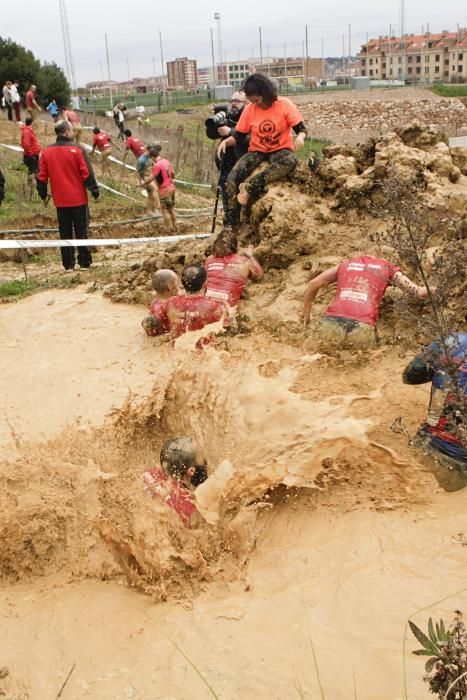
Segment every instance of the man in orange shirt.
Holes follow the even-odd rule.
[[[228,204],[223,223],[236,228],[240,220],[240,207],[256,200],[267,191],[267,185],[286,176],[296,167],[298,160],[293,151],[302,147],[307,134],[302,115],[294,104],[286,98],[278,96],[276,86],[265,76],[259,73],[248,76],[244,83],[243,89],[250,103],[245,108],[232,134],[219,145],[218,156],[222,157],[228,147],[240,144],[250,135],[248,153],[238,160],[227,179],[227,190]],[[247,185],[243,182],[264,160],[269,163],[268,167],[252,177]],[[297,136],[294,144],[291,130],[293,129]]]

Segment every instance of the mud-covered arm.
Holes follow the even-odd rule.
[[[399,271],[394,274],[392,279],[392,283],[396,286],[404,290],[421,299],[425,299],[429,296],[427,290],[425,286],[419,286],[413,282],[410,278],[405,275],[400,271]]]
[[[403,383],[414,385],[423,384],[432,381],[434,374],[434,369],[427,363],[425,358],[423,355],[419,355],[412,360],[405,368],[403,374]]]
[[[337,275],[339,266],[335,266],[330,268],[311,280],[306,291],[304,299],[303,318],[305,327],[309,325],[312,305],[318,293],[319,289],[337,281]]]

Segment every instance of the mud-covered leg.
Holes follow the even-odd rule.
[[[269,155],[269,166],[257,174],[253,176],[245,188],[250,196],[250,201],[255,201],[267,191],[267,185],[273,182],[286,178],[295,168],[298,162],[297,158],[293,151],[287,149],[283,149]]]
[[[266,154],[255,152],[245,154],[240,158],[232,169],[227,179],[226,188],[228,205],[224,217],[224,225],[237,226],[240,220],[240,206],[237,200],[237,196],[239,191],[239,185],[267,158]]]

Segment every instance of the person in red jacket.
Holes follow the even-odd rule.
[[[184,267],[182,274],[182,283],[187,295],[173,296],[167,301],[166,310],[172,337],[177,338],[188,331],[199,330],[210,324],[220,321],[225,315],[225,309],[223,305],[211,299],[206,298],[204,292],[207,276],[204,267],[198,264],[189,264]]]
[[[37,191],[42,200],[47,202],[47,184],[50,179],[51,194],[56,208],[60,238],[68,240],[73,238],[73,231],[76,239],[86,239],[88,235],[89,214],[86,188],[90,190],[94,199],[99,200],[99,188],[89,161],[83,148],[73,142],[74,135],[72,126],[68,121],[62,120],[55,125],[56,143],[45,148],[39,162],[39,172],[37,176]],[[75,261],[74,247],[61,248],[61,257],[64,268],[68,271],[74,269]],[[81,246],[78,249],[78,262],[81,268],[89,268],[92,262],[91,253],[87,247]]]
[[[178,294],[179,280],[178,276],[173,270],[167,269],[159,269],[152,275],[152,284],[157,296],[151,302],[148,308],[149,314],[143,319],[142,324],[143,328],[148,336],[153,337],[169,332],[170,328],[167,316],[166,305],[167,300]]]
[[[253,247],[246,248],[241,255],[237,253],[237,239],[230,231],[225,230],[218,235],[212,247],[212,257],[207,258],[204,264],[207,273],[206,292],[206,297],[226,303],[231,311],[236,312],[240,299],[249,279],[260,280],[264,274],[261,266],[253,256]]]
[[[135,157],[136,160],[145,153],[146,149],[145,144],[141,140],[136,137],[132,137],[132,131],[129,129],[125,129],[124,134],[126,138],[124,143],[125,147],[123,158],[123,163],[130,150]]]
[[[21,145],[23,149],[23,163],[28,169],[28,184],[31,191],[31,197],[34,183],[39,167],[39,157],[41,152],[41,148],[32,125],[33,121],[31,117],[27,117],[25,123],[21,128]]]
[[[303,318],[305,326],[309,325],[312,305],[319,290],[333,283],[338,283],[335,296],[320,322],[318,330],[321,343],[324,347],[333,346],[352,348],[375,347],[377,341],[376,330],[380,304],[387,287],[391,284],[399,287],[422,299],[427,299],[427,290],[425,286],[418,286],[402,273],[401,269],[386,260],[367,255],[359,255],[327,270],[311,280],[305,294]]]

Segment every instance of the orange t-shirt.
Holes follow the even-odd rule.
[[[303,121],[303,117],[297,108],[289,99],[279,96],[268,109],[264,109],[252,104],[248,104],[243,111],[236,127],[236,131],[250,134],[250,140],[249,151],[272,152],[282,149],[293,150],[293,138],[290,129]]]

